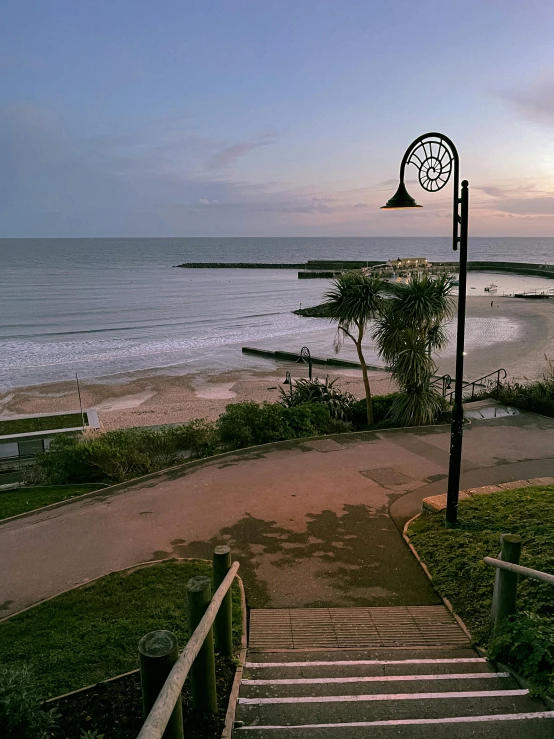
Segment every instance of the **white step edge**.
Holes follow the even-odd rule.
[[[315,678],[281,679],[242,679],[241,684],[250,686],[273,685],[306,685],[313,684],[358,683],[413,681],[449,680],[505,678],[511,677],[509,672],[486,672],[484,673],[457,673],[435,674],[403,675],[381,676],[343,677]]]
[[[353,660],[319,661],[285,662],[246,662],[244,667],[249,668],[297,667],[324,666],[346,666],[369,665],[435,664],[487,663],[486,658],[456,658],[418,659],[396,660]]]
[[[253,725],[236,727],[234,731],[255,730],[283,730],[318,729],[331,728],[335,729],[346,728],[388,726],[426,725],[431,724],[476,723],[546,719],[554,719],[554,711],[546,711],[542,712],[486,715],[476,716],[466,716],[442,718],[405,719],[391,720],[384,720],[361,722],[290,725]]]
[[[248,705],[289,704],[316,703],[334,703],[384,701],[418,700],[479,698],[500,697],[512,697],[528,695],[529,689],[514,689],[510,690],[464,691],[413,693],[379,694],[333,696],[304,696],[282,697],[239,698],[239,704]]]

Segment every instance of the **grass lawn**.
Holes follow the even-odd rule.
[[[0,624],[0,664],[27,663],[32,667],[44,699],[89,685],[137,668],[138,664],[138,642],[143,635],[156,629],[166,629],[176,633],[181,649],[188,639],[185,585],[190,578],[197,575],[211,576],[211,565],[198,561],[170,561],[126,573],[111,574],[91,584],[62,595]],[[240,644],[241,623],[239,591],[235,584],[233,592],[235,643]]]
[[[69,428],[82,427],[82,418],[80,413],[53,416],[47,416],[32,418],[8,420],[0,421],[0,436],[4,435]],[[85,424],[88,424],[87,414],[84,412]]]
[[[523,540],[521,565],[554,574],[554,486],[543,486],[503,491],[486,495],[479,495],[459,503],[459,527],[452,529],[445,529],[442,514],[419,517],[409,528],[410,539],[431,572],[435,586],[440,593],[449,599],[472,633],[477,643],[489,648],[491,656],[510,664],[521,674],[529,679],[538,691],[554,695],[554,587],[525,578],[521,579],[518,590],[518,615],[507,622],[500,636],[493,639],[489,621],[495,569],[483,563],[483,556],[498,557],[501,533],[520,534]]]
[[[30,487],[17,488],[12,490],[0,491],[0,520],[40,508],[44,506],[78,496],[91,491],[104,487],[103,485],[91,484],[92,485],[58,486]]]

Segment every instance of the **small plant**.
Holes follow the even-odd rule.
[[[516,665],[519,672],[531,682],[535,692],[554,694],[554,618],[529,612],[525,612],[511,617],[502,623],[500,633],[493,638],[489,649],[490,657],[509,664]]]
[[[305,404],[321,403],[328,407],[331,418],[349,422],[352,417],[352,407],[357,401],[356,397],[348,392],[342,391],[334,387],[336,379],[330,382],[327,377],[324,383],[318,379],[310,380],[301,378],[295,381],[290,393],[287,392],[280,386],[281,397],[280,402],[285,407],[289,408]]]
[[[0,666],[0,726],[2,730],[2,739],[49,739],[56,725],[57,715],[55,708],[45,712],[41,707],[42,702],[31,670],[25,665],[11,665],[9,666]]]
[[[101,734],[96,730],[93,731],[89,730],[88,731],[82,730],[81,736],[80,739],[104,739],[104,734]]]

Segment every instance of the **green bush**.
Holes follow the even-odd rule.
[[[395,392],[382,396],[373,396],[372,400],[374,421],[374,427],[385,428],[392,425],[389,418],[390,411],[393,404],[403,393]],[[367,429],[367,419],[366,400],[362,399],[355,402],[352,407],[352,421],[356,429]]]
[[[517,666],[519,673],[530,681],[536,692],[554,695],[554,617],[525,612],[511,617],[502,623],[499,633],[492,639],[489,649],[490,658]]]
[[[54,439],[48,451],[38,455],[33,472],[33,484],[62,485],[88,483],[119,483],[179,464],[188,459],[207,457],[219,452],[277,441],[348,431],[352,428],[350,424],[332,416],[328,404],[309,403],[287,408],[278,403],[262,403],[245,402],[229,405],[216,424],[196,419],[187,424],[155,430],[138,428],[76,435],[60,435]]]
[[[217,450],[218,438],[215,425],[198,420],[185,425],[154,430],[148,429],[125,429],[74,436],[60,435],[54,439],[48,451],[37,456],[36,467],[39,477],[51,484],[93,483],[98,482],[117,483],[180,463],[186,458],[209,456]]]
[[[236,449],[281,440],[285,438],[284,408],[279,404],[247,402],[228,405],[225,412],[220,417],[217,422],[221,441],[231,449]]]
[[[0,666],[0,727],[2,731],[2,739],[47,739],[52,736],[52,731],[56,724],[57,715],[54,709],[47,711],[41,709],[42,700],[39,695],[33,675],[27,666],[23,665]]]
[[[351,427],[347,424],[331,417],[328,407],[319,403],[307,404],[286,408],[278,403],[264,403],[244,402],[229,405],[217,422],[221,441],[227,448],[236,449],[278,441],[348,431]]]
[[[352,406],[358,401],[353,394],[339,390],[334,387],[336,380],[329,382],[327,377],[324,383],[318,379],[312,380],[302,378],[295,381],[289,393],[280,386],[281,398],[280,402],[286,409],[306,404],[313,404],[317,403],[326,405],[332,418],[347,422],[352,419]]]

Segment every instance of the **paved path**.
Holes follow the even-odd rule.
[[[398,533],[404,521],[419,511],[421,498],[446,491],[449,435],[448,426],[406,431],[391,431],[310,442],[298,442],[256,453],[236,454],[160,480],[141,483],[111,496],[96,496],[0,526],[0,608],[3,616],[87,580],[142,561],[171,556],[209,556],[215,543],[228,542],[240,562],[251,606],[258,607],[434,605],[438,599]],[[523,413],[517,417],[473,423],[465,432],[462,487],[554,474],[554,420]]]

